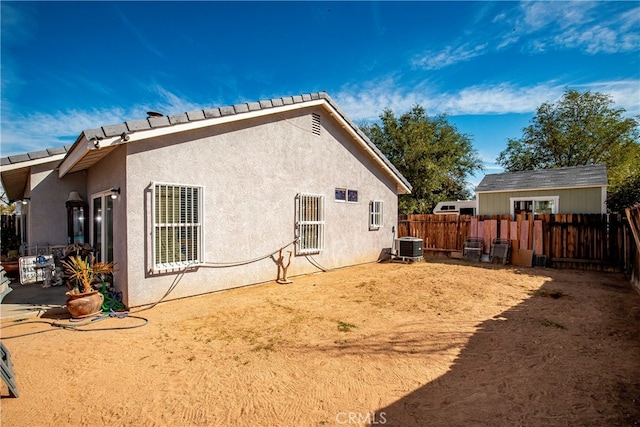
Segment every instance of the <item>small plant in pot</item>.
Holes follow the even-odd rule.
[[[8,276],[17,277],[19,268],[19,252],[20,242],[17,236],[10,233],[5,233],[4,228],[2,231],[2,240],[0,243],[1,248],[0,253],[0,260],[1,264]]]
[[[94,315],[100,312],[104,297],[99,290],[94,289],[93,284],[98,281],[102,276],[113,272],[114,263],[96,262],[94,256],[90,255],[84,258],[80,256],[75,256],[71,257],[67,260],[62,261],[62,264],[69,276],[69,278],[75,285],[71,290],[66,293],[68,298],[67,303],[67,309],[74,318],[80,318]]]

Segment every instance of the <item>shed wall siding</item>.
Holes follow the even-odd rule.
[[[559,196],[559,200],[558,213],[602,213],[602,191],[600,187],[592,188],[561,189],[553,190],[515,191],[510,192],[486,193],[481,192],[477,194],[479,208],[478,215],[501,215],[510,213],[510,198],[523,197]]]
[[[127,232],[128,248],[127,260],[128,305],[135,306],[157,301],[173,284],[178,273],[151,274],[151,197],[150,186],[153,181],[204,186],[204,209],[205,255],[207,263],[225,263],[249,260],[276,251],[293,240],[295,235],[295,197],[299,192],[325,195],[325,251],[311,257],[314,262],[328,269],[378,260],[382,249],[391,247],[393,239],[392,229],[397,223],[397,206],[396,185],[321,107],[294,111],[272,118],[257,118],[182,133],[127,145],[126,174],[128,226]],[[177,298],[277,279],[277,266],[271,258],[241,266],[226,268],[203,266],[183,276],[169,298]],[[368,230],[369,200],[382,200],[384,204],[384,226],[376,231]],[[319,270],[305,256],[293,256],[288,273],[289,277]],[[359,199],[357,203],[334,202],[334,190],[338,187],[358,190]],[[311,133],[311,112],[320,114],[322,127],[320,136]]]

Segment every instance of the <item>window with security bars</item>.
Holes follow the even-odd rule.
[[[324,228],[325,224],[324,215],[324,196],[311,194],[299,194],[296,198],[296,220],[297,236],[296,253],[300,255],[318,253],[324,249]]]
[[[199,186],[191,186],[174,184],[154,183],[153,188],[153,252],[154,266],[156,270],[170,269],[203,262],[202,253],[203,238],[202,231],[203,188]]]
[[[383,226],[383,201],[370,201],[369,218],[369,225],[370,229],[377,229]]]

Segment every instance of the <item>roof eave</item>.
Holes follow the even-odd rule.
[[[71,148],[59,167],[59,178],[63,177],[68,173],[88,168],[114,148],[119,145],[211,126],[290,111],[315,106],[323,106],[384,170],[396,182],[398,194],[409,194],[412,189],[411,185],[366,136],[366,135],[345,116],[327,94],[322,91],[317,98],[300,102],[245,111],[238,113],[172,124],[166,126],[125,132],[118,136],[102,137],[104,128],[94,130],[90,132],[83,131]],[[127,124],[120,125],[118,132],[123,129],[127,130]]]
[[[34,159],[13,164],[5,164],[0,167],[0,180],[10,203],[24,198],[26,187],[30,173],[31,167],[49,163],[57,163],[65,157],[65,154],[56,154],[51,156]]]

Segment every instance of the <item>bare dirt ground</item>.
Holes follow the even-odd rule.
[[[132,314],[149,320],[145,326],[131,329],[78,332],[27,321],[2,325],[3,344],[11,351],[20,397],[11,399],[2,383],[1,426],[330,426],[377,425],[400,426],[640,426],[640,298],[619,274],[467,264],[463,262],[433,260],[411,264],[370,264],[295,278],[293,285],[265,284],[167,303]],[[112,318],[92,323],[88,328],[119,328],[143,323],[138,317]],[[46,333],[14,337],[45,329]]]

